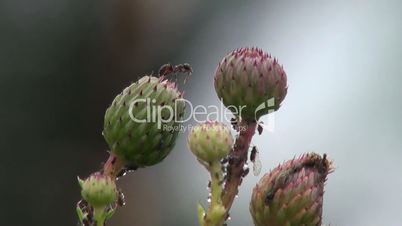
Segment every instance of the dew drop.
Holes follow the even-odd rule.
[[[120,206],[124,206],[126,205],[125,198],[124,194],[120,191],[119,191],[118,195],[118,199],[117,204]]]

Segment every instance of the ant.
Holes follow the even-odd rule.
[[[172,74],[181,73],[186,73],[189,75],[193,74],[191,73],[193,72],[191,67],[190,64],[186,63],[173,66],[169,63],[161,66],[159,70],[159,76],[162,77]],[[184,81],[185,84],[187,80],[187,76]]]

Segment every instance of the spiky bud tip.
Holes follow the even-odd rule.
[[[324,189],[324,185],[328,174],[332,171],[331,162],[326,159],[326,154],[322,157],[314,153],[309,153],[302,156],[298,159],[291,160],[276,168],[262,178],[253,190],[250,206],[250,211],[256,226],[298,226],[303,225],[320,226],[322,221],[322,210]]]

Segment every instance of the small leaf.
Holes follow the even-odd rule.
[[[83,221],[85,217],[84,214],[79,206],[78,207],[77,205],[76,210],[80,223],[83,224]]]
[[[204,209],[200,203],[198,203],[197,208],[198,212],[199,224],[200,226],[204,225],[205,210]]]

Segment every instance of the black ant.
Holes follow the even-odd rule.
[[[191,75],[193,71],[192,70],[191,66],[187,63],[181,64],[174,66],[169,63],[161,66],[159,70],[159,76],[162,77],[167,76],[171,74],[182,73],[186,73],[189,75]],[[184,81],[185,84],[187,80],[187,76]]]
[[[170,64],[165,64],[161,66],[159,70],[159,76],[164,76],[174,73],[174,67]]]

